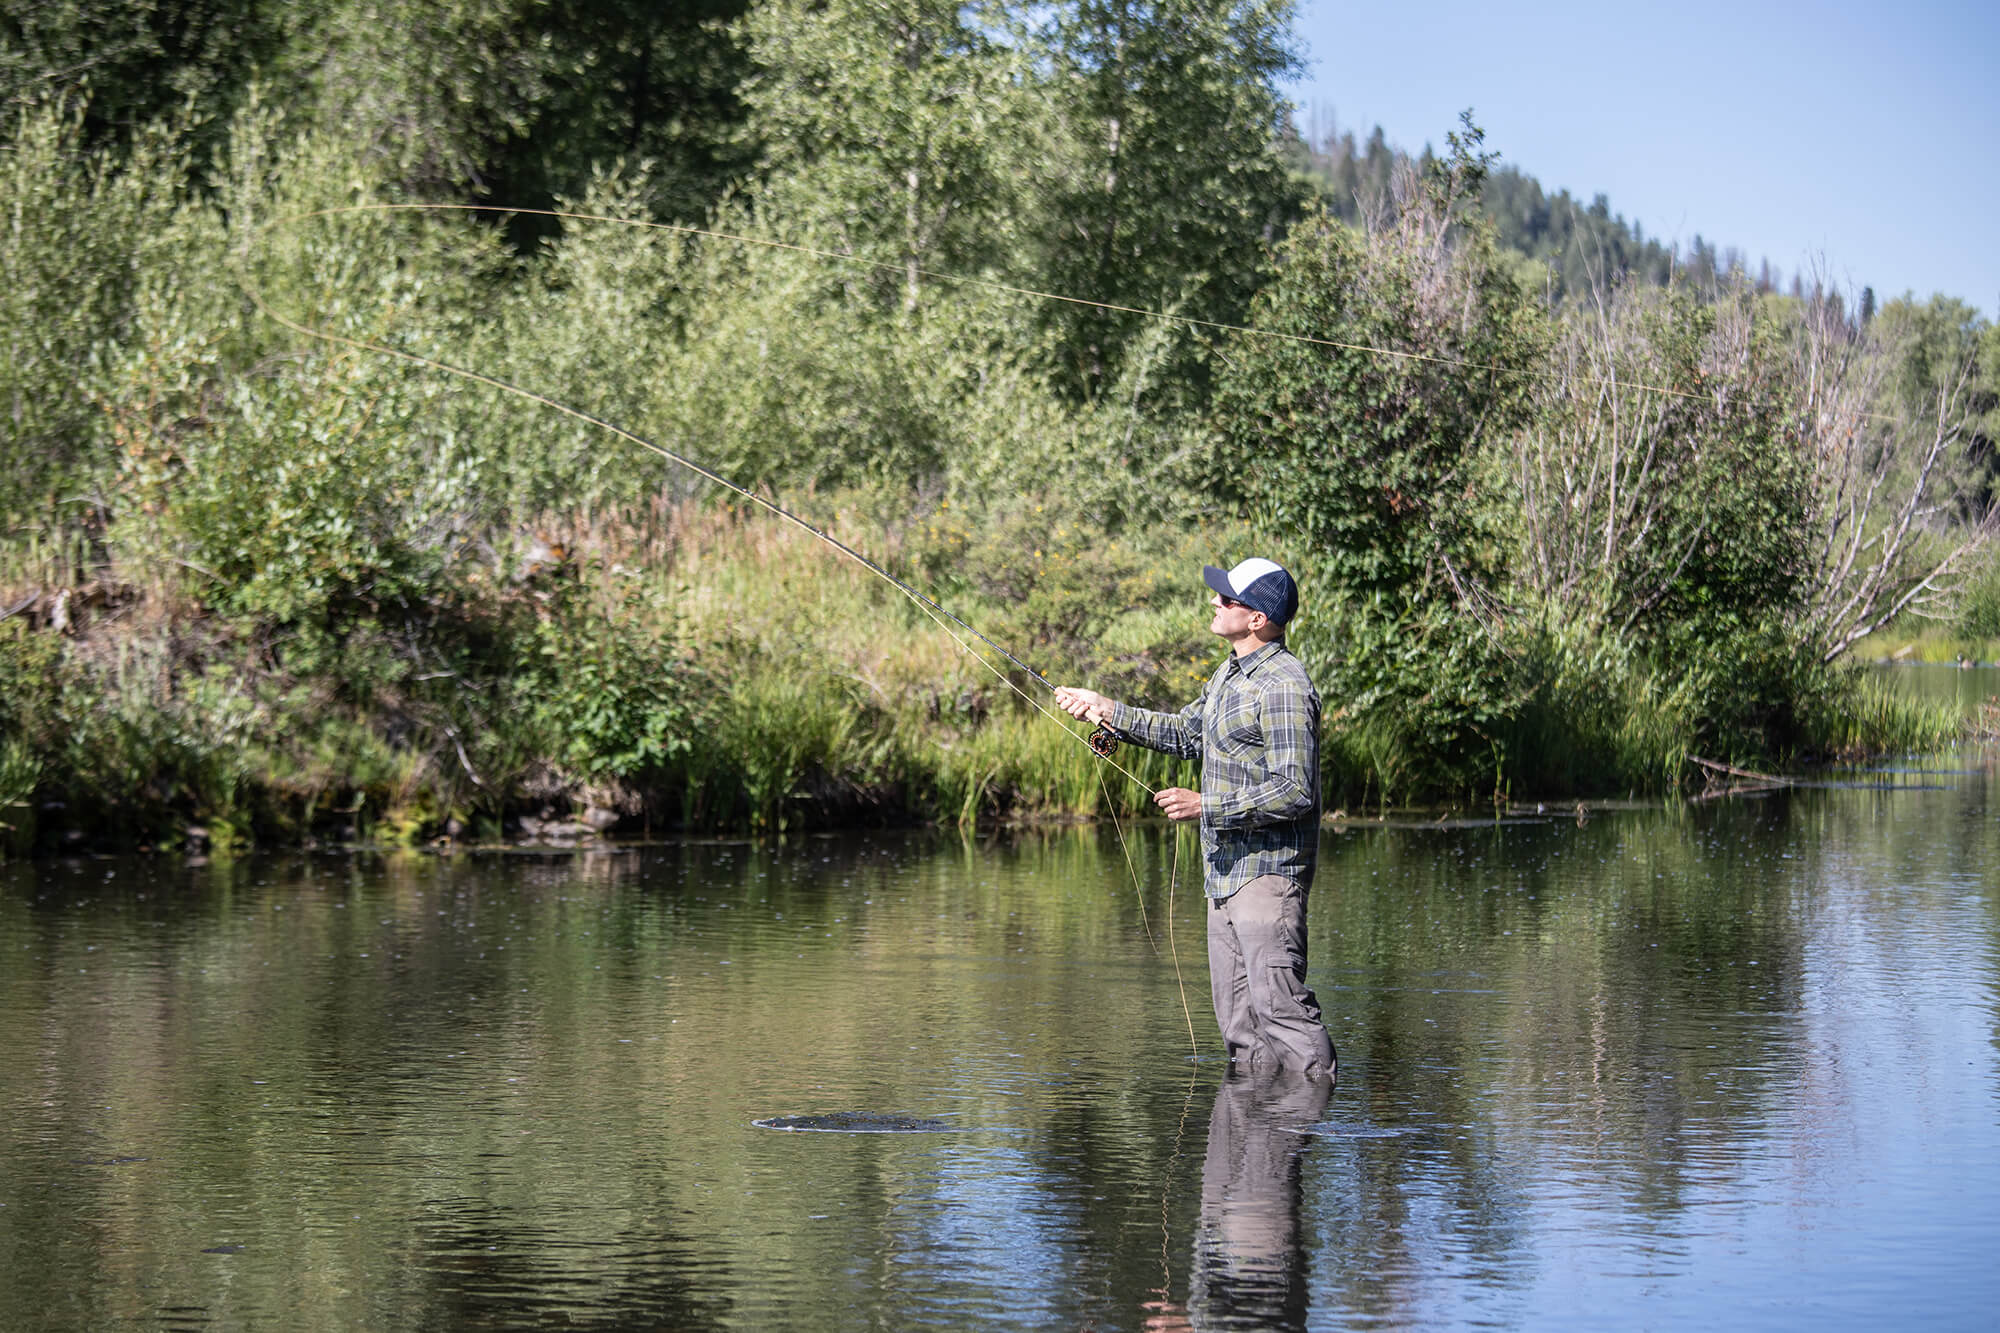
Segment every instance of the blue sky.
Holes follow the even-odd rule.
[[[2000,306],[2000,0],[1822,4],[1697,0],[1668,5],[1563,2],[1512,6],[1456,0],[1396,5],[1300,0],[1297,30],[1306,42],[1307,74],[1290,89],[1306,129],[1332,120],[1361,134],[1379,122],[1391,141],[1413,151],[1437,145],[1469,106],[1503,160],[1586,202],[1597,192],[1652,236],[1686,245],[1696,235],[1792,274],[1820,261],[1841,286],[1873,285],[1879,297],[1944,291],[1994,317]]]

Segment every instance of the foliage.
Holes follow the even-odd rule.
[[[137,840],[178,838],[178,820],[199,819],[227,830],[246,815],[242,799],[249,743],[256,726],[257,707],[240,681],[218,664],[189,669],[162,640],[129,640],[110,656],[67,650],[60,637],[0,628],[0,754],[13,782],[33,784],[11,798],[26,803],[16,834],[31,838],[48,812],[56,812],[56,827],[82,828],[116,810],[123,835]]]
[[[46,636],[30,636],[21,623],[0,622],[0,826],[0,852],[26,850],[35,833],[34,802],[58,734],[55,711],[59,657],[56,647]]]
[[[1816,296],[1800,310],[1791,377],[1797,382],[1798,450],[1806,465],[1812,490],[1809,526],[1817,533],[1804,634],[1822,660],[1833,661],[1866,635],[1904,614],[1946,619],[1963,575],[2000,527],[2000,506],[1994,505],[1985,474],[1992,460],[1978,433],[1980,407],[1971,352],[1934,390],[1923,412],[1907,415],[1896,410],[1895,375],[1909,363],[1896,344],[1878,340],[1896,321],[1879,318],[1859,334],[1843,319],[1837,302]]]
[[[1480,526],[1485,510],[1470,491],[1477,455],[1525,415],[1527,375],[1542,337],[1534,307],[1493,263],[1490,233],[1476,223],[1461,225],[1451,211],[1467,189],[1476,188],[1477,162],[1469,156],[1431,182],[1413,183],[1393,228],[1366,235],[1320,215],[1295,228],[1278,254],[1275,281],[1252,311],[1258,333],[1234,336],[1218,404],[1224,432],[1239,457],[1258,460],[1231,480],[1263,521],[1298,534],[1334,593],[1342,597],[1407,589],[1416,598],[1489,574],[1498,559]]]
[[[277,62],[287,42],[288,16],[282,6],[250,0],[41,0],[9,6],[0,19],[0,110],[56,101],[78,106],[91,145],[113,144],[164,118],[191,108],[196,141],[205,149],[212,146],[211,129],[227,121],[259,67]]]
[[[1821,662],[1909,593],[1943,614],[1989,523],[1991,328],[1956,307],[1891,302],[1857,325],[1830,299],[1629,290],[1551,311],[1479,210],[1491,163],[1469,121],[1447,158],[1388,175],[1379,208],[1295,220],[1274,82],[1292,63],[1288,6],[816,4],[455,8],[347,0],[312,11],[79,2],[0,30],[0,65],[51,93],[13,96],[0,137],[9,226],[0,233],[0,603],[0,792],[16,841],[98,821],[132,841],[370,836],[411,841],[583,803],[704,827],[1144,809],[1136,786],[1110,784],[1070,729],[1035,712],[912,603],[817,542],[579,412],[773,498],[909,579],[1047,674],[1171,708],[1214,664],[1192,571],[1266,550],[1302,574],[1308,605],[1293,638],[1328,697],[1328,791],[1344,801],[1673,786],[1687,753],[1754,759],[1924,731]],[[543,192],[584,214],[701,217],[705,232],[370,210],[378,204]],[[1937,392],[1955,355],[1968,367],[1932,436],[1858,428],[1891,392]],[[1044,288],[1284,334],[1197,335],[1190,324],[1051,305]],[[110,78],[165,80],[84,100],[55,63],[74,56]],[[1841,574],[1828,532],[1889,555]],[[1841,495],[1908,497],[1849,523]],[[439,367],[467,366],[550,400],[537,403]],[[1174,770],[1131,756],[1147,783]]]
[[[1549,374],[1537,378],[1534,416],[1514,439],[1507,470],[1519,491],[1525,559],[1517,573],[1523,588],[1555,619],[1628,636],[1668,664],[1681,662],[1694,646],[1737,631],[1763,617],[1799,614],[1808,582],[1814,500],[1806,458],[1789,432],[1782,327],[1743,297],[1729,303],[1700,303],[1684,292],[1653,293],[1639,288],[1562,325]]]
[[[1989,556],[1985,567],[1969,585],[1964,596],[1955,628],[1960,635],[1974,639],[2000,639],[2000,559]]]
[[[690,751],[699,726],[688,667],[661,628],[661,596],[628,571],[611,571],[605,604],[599,604],[593,589],[565,582],[534,622],[532,657],[514,681],[532,726],[540,735],[542,752],[566,776],[583,784],[656,777]]]
[[[1846,757],[1891,753],[1927,754],[1946,749],[1969,733],[1969,723],[1954,705],[1911,697],[1862,668],[1842,668],[1823,688],[1805,696],[1803,728],[1807,745],[1818,754]]]
[[[1178,707],[1197,692],[1214,664],[1215,648],[1203,626],[1200,565],[1222,557],[1202,548],[1201,540],[1147,541],[1136,534],[1108,539],[1066,494],[1045,492],[984,510],[976,524],[947,510],[927,527],[921,554],[934,586],[947,591],[961,586],[992,610],[980,628],[1044,672],[1097,681],[1109,693],[1151,707]]]
[[[1994,501],[1996,483],[2000,483],[2000,325],[1987,321],[1965,302],[1940,294],[1920,303],[1910,296],[1884,303],[1868,330],[1883,346],[1887,363],[1885,403],[1898,418],[1918,424],[1937,420],[1941,401],[1952,405],[1964,420],[1963,455],[1977,477],[1959,511],[1962,516],[1977,512],[1978,501]]]
[[[434,454],[410,447],[401,435],[420,431],[427,400],[448,392],[435,382],[343,352],[280,371],[268,383],[246,382],[237,392],[226,427],[188,450],[174,521],[193,563],[215,579],[207,599],[240,615],[285,625],[332,629],[356,615],[415,605],[443,575],[454,551],[471,464],[446,446]]]
[[[6,420],[11,447],[0,475],[0,520],[47,521],[63,506],[77,506],[106,442],[106,419],[89,370],[110,347],[146,343],[158,330],[134,327],[134,298],[158,290],[163,271],[184,256],[191,239],[175,224],[180,175],[187,165],[175,132],[169,126],[154,126],[122,156],[84,146],[80,115],[64,109],[40,106],[10,114],[12,133],[0,138],[0,190],[8,224],[0,230],[0,417]]]
[[[1481,457],[1526,415],[1528,376],[1543,337],[1537,311],[1494,261],[1490,229],[1464,210],[1486,167],[1470,125],[1451,162],[1424,181],[1405,180],[1399,215],[1380,230],[1362,234],[1321,213],[1297,226],[1277,254],[1275,279],[1253,308],[1252,323],[1267,334],[1234,336],[1218,395],[1218,420],[1237,458],[1255,461],[1233,478],[1253,518],[1290,550],[1313,598],[1293,643],[1313,666],[1324,694],[1343,703],[1381,789],[1431,788],[1491,759],[1493,723],[1511,706],[1510,672],[1489,629],[1494,614],[1490,586],[1502,567],[1494,494],[1482,491]],[[1388,753],[1416,757],[1417,769],[1390,771]]]
[[[24,849],[32,844],[33,828],[31,797],[35,794],[41,774],[40,762],[28,747],[15,739],[0,740],[0,854]]]
[[[727,25],[744,11],[743,0],[705,0],[662,7],[633,0],[586,0],[557,7],[521,0],[492,3],[345,0],[306,6],[251,0],[43,0],[0,15],[0,111],[45,102],[76,104],[90,145],[118,145],[179,110],[191,111],[192,169],[198,173],[220,154],[231,118],[259,98],[291,108],[296,128],[322,132],[379,159],[403,185],[535,207],[582,188],[593,166],[621,157],[654,161],[652,205],[673,216],[697,217],[754,156],[739,139],[738,81],[746,74],[745,55]],[[541,232],[530,221],[518,229],[523,239]]]
[[[1555,625],[1526,635],[1521,645],[1521,675],[1531,685],[1519,708],[1498,729],[1505,758],[1505,781],[1514,792],[1540,797],[1671,789],[1677,783],[1694,744],[1699,705],[1690,676],[1670,677],[1651,669],[1628,640],[1573,625]]]
[[[1152,0],[1073,0],[1047,8],[1037,34],[1053,66],[1048,93],[1061,118],[1062,136],[1049,181],[1042,283],[1049,291],[1128,308],[1128,312],[1056,303],[1040,311],[1045,324],[1060,334],[1059,381],[1091,396],[1115,389],[1150,322],[1129,309],[1173,310],[1218,323],[1240,320],[1258,286],[1266,241],[1298,214],[1301,198],[1274,148],[1285,109],[1278,86],[1299,68],[1290,0]],[[1199,357],[1177,356],[1172,383],[1202,382],[1208,369]],[[1189,385],[1181,390],[1191,404],[1202,401]]]
[[[748,158],[732,141],[741,115],[733,87],[746,71],[743,53],[725,26],[744,9],[741,0],[705,0],[669,6],[610,0],[550,6],[527,0],[481,3],[420,0],[350,0],[309,10],[295,22],[286,57],[299,74],[313,125],[386,151],[397,178],[427,191],[445,190],[534,207],[581,190],[593,165],[621,158],[654,160],[652,204],[673,216],[699,217]],[[531,220],[521,233],[541,231]]]
[[[912,310],[920,300],[924,271],[979,272],[1004,256],[1014,195],[1007,178],[1037,138],[1044,112],[1028,87],[1031,55],[1018,40],[1018,24],[1005,5],[916,0],[864,3],[853,0],[769,0],[750,9],[740,29],[757,71],[744,84],[750,131],[766,148],[766,193],[782,215],[804,223],[833,247],[883,266],[854,276]]]

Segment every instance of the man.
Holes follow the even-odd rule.
[[[1306,987],[1306,900],[1316,866],[1320,806],[1317,751],[1321,701],[1303,667],[1283,644],[1284,630],[1297,611],[1297,587],[1287,571],[1268,559],[1252,558],[1227,571],[1205,566],[1214,614],[1210,627],[1231,649],[1198,698],[1176,714],[1134,708],[1087,689],[1060,687],[1055,701],[1074,717],[1108,726],[1124,740],[1202,763],[1202,791],[1171,787],[1158,793],[1155,803],[1174,820],[1200,819],[1205,864],[1212,999],[1231,1062],[1242,1068],[1274,1067],[1333,1077],[1337,1060],[1314,993]]]

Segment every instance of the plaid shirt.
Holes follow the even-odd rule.
[[[1175,714],[1117,705],[1110,726],[1133,743],[1184,758],[1202,760],[1201,826],[1208,896],[1222,900],[1259,875],[1279,874],[1309,885],[1316,865],[1320,805],[1318,752],[1320,700],[1301,663],[1278,641],[1241,658],[1228,654],[1197,699]]]

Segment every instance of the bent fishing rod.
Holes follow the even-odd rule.
[[[688,456],[581,408],[493,375],[425,355],[305,325],[272,309],[249,279],[246,259],[257,241],[274,229],[319,217],[360,212],[511,212],[647,228],[752,243],[752,239],[647,221],[545,210],[484,210],[468,205],[351,205],[282,217],[260,226],[233,260],[238,286],[259,312],[279,325],[308,338],[382,356],[482,384],[548,408],[648,450],[721,487],[813,537],[898,590],[941,628],[958,646],[1028,704],[1058,724],[1066,734],[1085,743],[1095,755],[1153,797],[1160,792],[1116,760],[1117,737],[1102,721],[1087,736],[1072,727],[1064,716],[1043,705],[958,633],[962,631],[986,646],[1052,693],[1057,687],[1023,659],[856,548],[776,502],[736,482]],[[1191,1051],[1199,1051],[1175,941],[1173,902],[1179,875],[1181,837],[1175,830],[1173,867],[1168,882],[1168,939]],[[1096,770],[1124,853],[1148,939],[1157,952],[1138,879],[1102,770]],[[871,262],[777,242],[761,243],[829,259]],[[1053,297],[1082,304],[1077,298]]]
[[[994,651],[1052,693],[1058,688],[1026,661],[853,546],[783,506],[682,453],[578,407],[488,373],[383,344],[374,343],[302,324],[274,310],[250,282],[240,254],[235,268],[238,285],[259,312],[281,326],[308,337],[367,353],[382,355],[491,387],[546,407],[642,447],[723,488],[812,536],[897,589],[940,625],[959,645],[1040,711],[1058,720],[1066,732],[1083,740],[1092,751],[1152,795],[1157,791],[1112,758],[1118,748],[1115,734],[1101,721],[1089,735],[1081,735],[1024,691],[950,628],[954,625]],[[275,220],[258,229],[253,240],[278,227],[330,213],[428,208],[467,212],[469,205],[379,205],[331,210]],[[582,215],[552,213],[556,217],[586,217]],[[656,226],[663,224],[632,222],[627,225]]]

